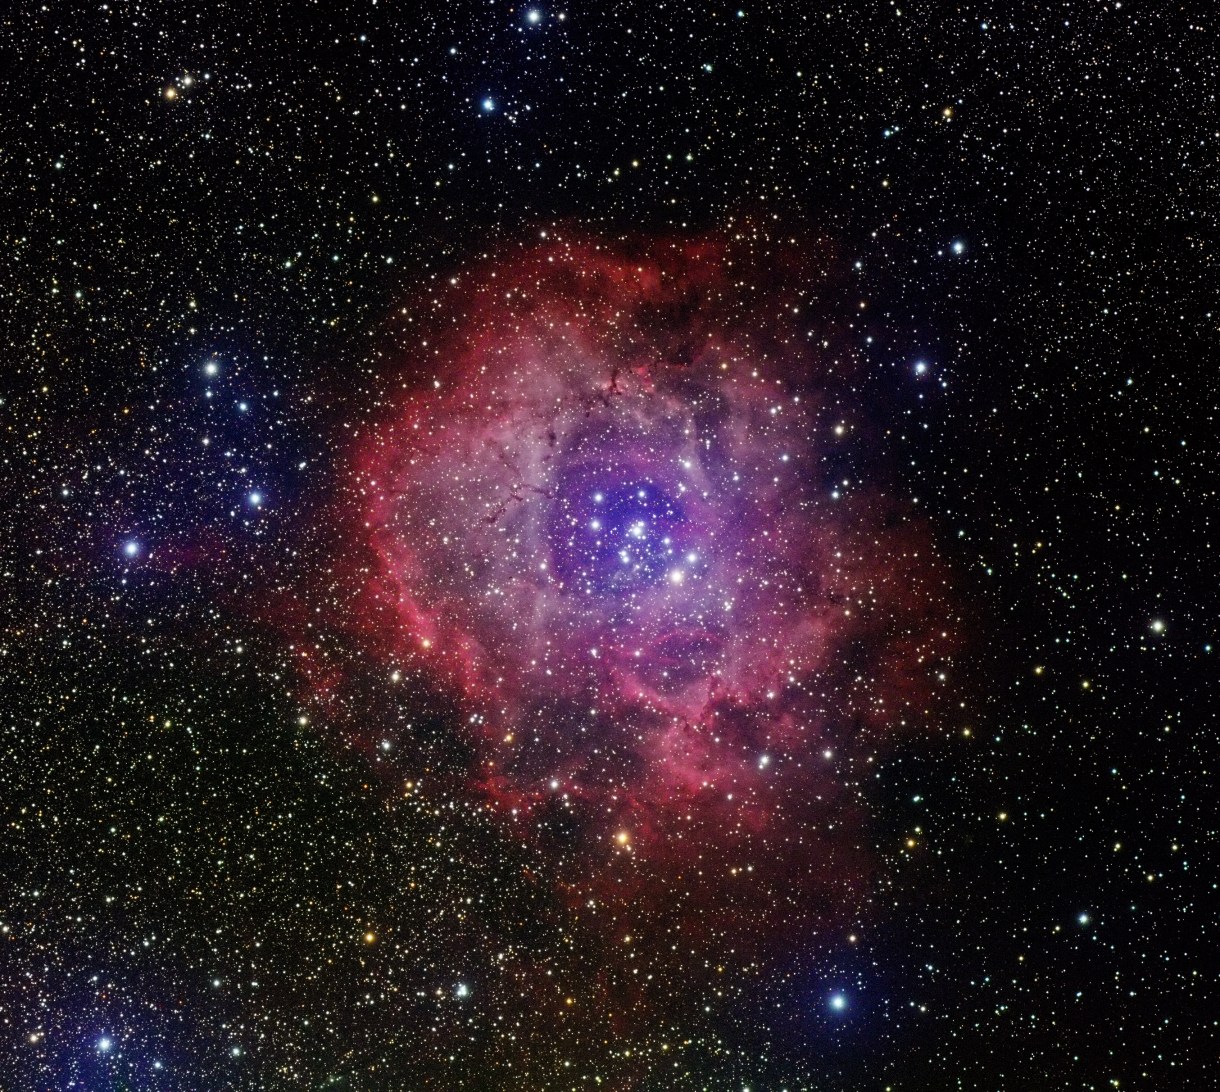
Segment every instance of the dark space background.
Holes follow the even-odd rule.
[[[7,1089],[1161,1089],[1196,1087],[1217,1060],[1216,687],[1217,409],[1217,26],[1211,6],[1129,2],[636,4],[341,3],[67,4],[12,4],[0,18],[0,345],[0,810],[0,1087]],[[343,485],[345,450],[410,363],[392,319],[436,279],[558,223],[592,234],[711,231],[742,215],[831,241],[852,291],[868,302],[869,411],[890,431],[880,458],[894,490],[917,501],[984,621],[960,665],[980,698],[970,736],[910,738],[885,755],[867,795],[876,868],[862,943],[798,947],[749,988],[750,1003],[672,1019],[678,1064],[619,1065],[632,1044],[513,1009],[511,991],[458,985],[510,941],[540,953],[556,941],[554,917],[495,828],[467,801],[393,797],[369,770],[376,757],[307,716],[284,640],[259,614],[280,586],[325,567],[334,532],[312,517]],[[440,740],[454,714],[421,690],[410,722]],[[398,947],[362,941],[374,928],[409,938]],[[368,720],[403,715],[370,695]]]

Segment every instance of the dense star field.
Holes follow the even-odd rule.
[[[6,214],[0,287],[1,629],[0,636],[0,1090],[566,1090],[731,1092],[1202,1088],[1217,1058],[1217,584],[1217,30],[1211,9],[1138,3],[600,5],[220,3],[205,9],[118,2],[17,6],[0,16],[0,189]]]

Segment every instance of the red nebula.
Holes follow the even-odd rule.
[[[958,627],[948,580],[925,528],[876,484],[832,479],[832,469],[870,430],[842,341],[817,335],[808,312],[827,259],[818,251],[752,234],[603,243],[585,237],[544,239],[468,270],[428,297],[431,314],[416,357],[404,355],[401,399],[362,450],[357,484],[372,562],[367,591],[377,603],[375,645],[386,668],[421,671],[454,696],[471,756],[468,785],[554,867],[553,881],[575,907],[592,897],[622,908],[634,903],[674,928],[764,937],[859,912],[860,879],[870,870],[859,794],[879,747],[936,721]]]

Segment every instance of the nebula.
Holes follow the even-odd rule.
[[[814,928],[829,917],[855,914],[871,864],[860,791],[879,746],[936,724],[947,704],[940,694],[959,637],[951,586],[926,528],[878,485],[837,476],[851,446],[869,442],[869,407],[856,405],[850,351],[820,333],[808,307],[830,258],[816,248],[727,233],[694,240],[549,237],[469,269],[432,295],[415,356],[403,360],[404,392],[360,451],[357,480],[380,656],[454,694],[470,759],[467,787],[552,864],[555,883],[576,907],[592,897],[612,906],[646,906],[677,928],[760,938]]]

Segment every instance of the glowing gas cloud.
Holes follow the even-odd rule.
[[[641,900],[688,924],[783,933],[849,905],[871,861],[862,848],[860,790],[879,747],[937,722],[957,628],[950,587],[927,532],[879,483],[842,477],[853,447],[870,442],[869,407],[855,404],[857,371],[845,333],[809,313],[826,284],[825,253],[751,232],[690,240],[551,237],[469,269],[431,297],[433,315],[396,408],[361,451],[358,479],[381,656],[425,674],[456,697],[470,754],[469,788],[550,859],[571,899]]]

